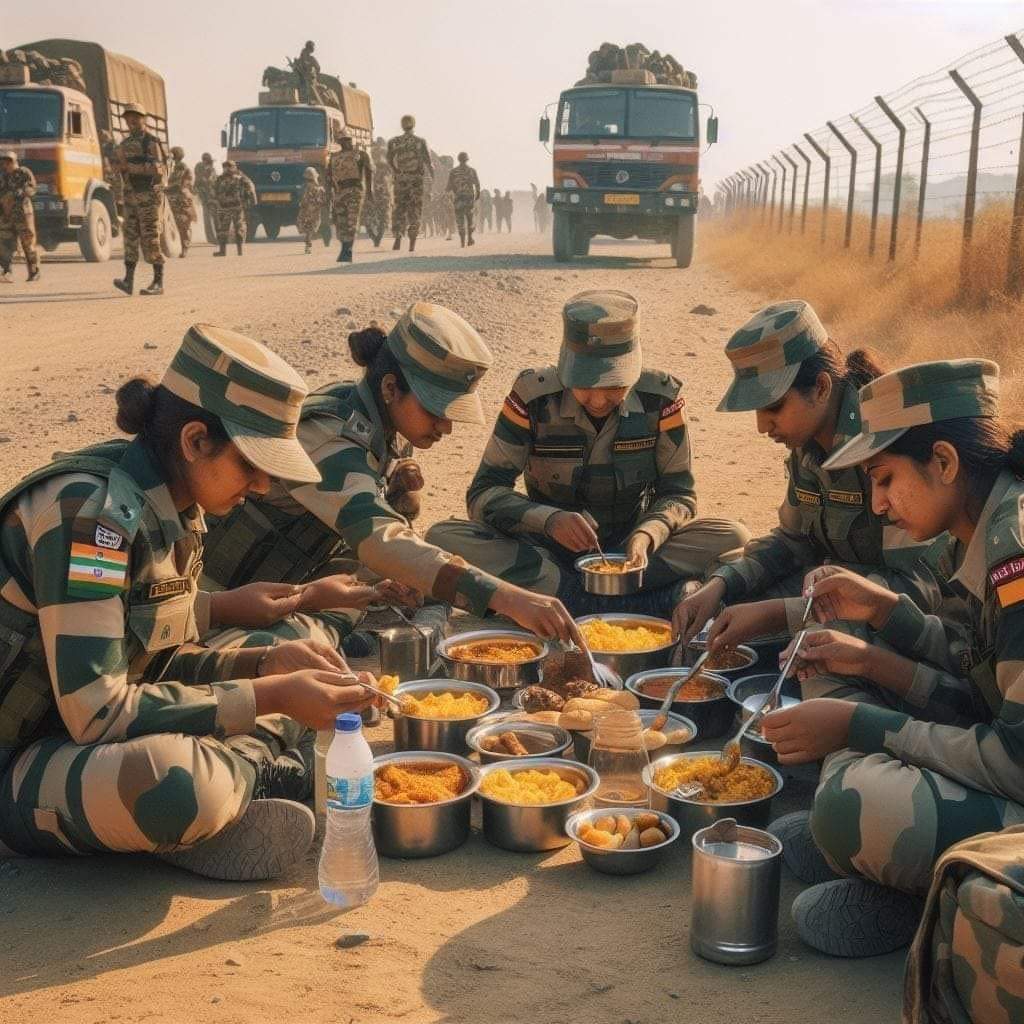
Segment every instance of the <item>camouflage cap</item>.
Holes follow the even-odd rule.
[[[145,117],[146,113],[142,106],[134,102],[129,102],[124,105],[122,112],[123,115],[136,114]]]
[[[460,316],[445,307],[421,301],[412,304],[399,319],[388,336],[387,345],[400,365],[416,398],[433,415],[456,421],[483,424],[485,419],[477,389],[480,379],[493,362],[491,352],[473,327]]]
[[[233,160],[227,159],[222,162],[222,168],[225,170],[232,170],[237,169],[237,163]]]
[[[400,123],[403,128],[410,128],[415,127],[415,116],[407,114],[401,117]]]
[[[260,343],[233,331],[207,324],[194,324],[187,332],[161,382],[170,392],[218,417],[237,448],[253,465],[274,477],[297,482],[320,482],[321,476],[297,439],[296,432],[302,405],[308,390],[301,377],[289,364]]]
[[[642,367],[642,352],[637,334],[638,304],[636,299],[626,292],[611,290],[591,290],[578,293],[569,299],[563,308],[563,340],[558,361],[558,376],[565,387],[582,389],[632,387],[639,379]]]
[[[201,157],[203,162],[212,162],[213,159],[211,154],[208,152],[204,152]]]
[[[966,417],[992,417],[998,413],[999,387],[999,365],[993,361],[981,359],[961,359],[917,364],[881,376],[865,385],[859,392],[862,430],[823,464],[824,469],[840,469],[859,464],[885,449],[913,427]]]
[[[179,146],[173,146],[170,151],[172,156],[179,159],[183,159],[185,154],[183,147]]]
[[[725,351],[733,366],[735,378],[718,406],[718,411],[741,412],[763,409],[781,400],[793,383],[803,361],[821,349],[828,340],[827,332],[810,304],[802,300],[788,300],[765,307],[730,338]]]

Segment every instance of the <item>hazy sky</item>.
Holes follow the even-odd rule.
[[[184,145],[191,162],[206,148],[220,158],[219,133],[232,109],[256,103],[263,68],[297,54],[306,38],[315,40],[322,68],[371,92],[377,135],[395,135],[402,113],[415,113],[419,131],[439,153],[467,149],[485,185],[515,188],[549,183],[551,160],[537,140],[537,120],[544,107],[584,73],[588,53],[605,40],[623,44],[636,41],[670,53],[699,76],[701,102],[713,104],[721,122],[720,141],[704,159],[704,186],[812,128],[1006,33],[1024,27],[1024,0],[720,0],[716,3],[679,0],[548,0],[541,2],[378,0],[360,3],[307,0],[213,0],[204,4],[126,4],[121,0],[93,0],[86,4],[36,0],[31,4],[5,3],[0,19],[0,45],[6,48],[44,38],[68,37],[95,41],[156,68],[166,79],[173,142]]]

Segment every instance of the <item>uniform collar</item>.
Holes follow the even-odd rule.
[[[1013,473],[1003,472],[997,479],[986,501],[970,541],[967,546],[960,566],[954,574],[952,580],[960,583],[974,596],[979,600],[984,600],[988,573],[988,541],[989,525],[994,513],[1005,497],[1014,480]]]
[[[814,464],[820,465],[831,455],[837,451],[850,439],[861,432],[861,418],[859,400],[857,390],[848,384],[843,384],[832,447],[829,451],[825,451],[817,441],[812,439],[800,450],[801,463],[808,459]]]
[[[565,387],[562,392],[559,411],[561,418],[570,419],[578,426],[584,429],[594,430],[593,423],[583,406],[576,400],[571,388]],[[644,412],[644,406],[634,385],[627,394],[622,404],[610,414],[608,418],[616,416],[621,418],[634,414]]]

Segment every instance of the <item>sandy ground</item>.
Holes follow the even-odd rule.
[[[786,878],[777,957],[753,968],[725,968],[699,960],[689,950],[689,852],[683,844],[658,872],[626,880],[595,875],[571,849],[540,855],[517,855],[493,849],[476,834],[465,847],[443,858],[416,862],[381,861],[382,888],[368,906],[343,916],[325,907],[316,890],[315,854],[290,878],[270,885],[228,885],[198,879],[146,858],[0,862],[0,1020],[32,1022],[184,1021],[437,1022],[588,1021],[617,1024],[687,1019],[709,1024],[898,1020],[902,954],[853,963],[818,956],[799,944],[787,912],[798,885]],[[50,455],[112,434],[113,388],[138,371],[159,375],[189,323],[203,320],[242,330],[272,345],[316,386],[352,374],[344,335],[373,318],[387,325],[411,299],[427,298],[452,306],[479,328],[495,353],[495,366],[482,385],[484,403],[493,412],[519,368],[553,361],[560,339],[560,304],[577,289],[605,286],[628,289],[640,298],[646,362],[685,378],[701,512],[733,515],[757,530],[770,526],[783,490],[782,453],[754,434],[751,418],[714,413],[729,373],[720,348],[765,297],[738,289],[711,267],[676,271],[662,245],[595,243],[591,259],[567,267],[554,264],[546,241],[527,235],[484,235],[473,251],[428,238],[413,256],[357,246],[358,263],[342,269],[322,247],[307,258],[295,238],[249,246],[243,259],[213,260],[206,244],[169,265],[165,297],[124,299],[109,286],[119,264],[82,264],[71,250],[51,255],[36,286],[19,283],[0,292],[0,336],[5,364],[0,391],[0,468],[5,486]],[[484,444],[484,432],[464,428],[423,458],[428,484],[424,525],[462,510],[463,495]],[[799,775],[790,781],[782,810],[808,804],[812,783]],[[361,946],[338,949],[335,940],[353,932],[370,936]],[[389,726],[376,731],[375,747],[386,750]],[[713,308],[713,316],[692,313],[698,303]]]

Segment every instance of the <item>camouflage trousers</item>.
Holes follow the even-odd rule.
[[[208,241],[212,241],[218,236],[218,206],[212,195],[208,196],[201,195],[200,198],[202,210],[204,229],[204,233]]]
[[[386,232],[391,221],[391,204],[389,200],[376,198],[371,195],[364,206],[363,220],[367,233],[376,246],[378,245]]]
[[[181,240],[183,253],[187,251],[191,244],[191,236],[192,224],[196,216],[194,202],[190,196],[168,196],[168,202]]]
[[[475,229],[474,219],[475,209],[475,203],[472,201],[462,201],[456,200],[454,208],[454,216],[457,229],[460,235],[467,234],[472,234]]]
[[[350,187],[340,189],[334,193],[332,201],[333,220],[340,242],[354,242],[358,228],[364,197],[364,190],[360,187]]]
[[[34,220],[34,216],[26,216],[11,218],[0,216],[0,269],[9,269],[19,244],[23,253],[29,273],[38,269],[39,261]]]
[[[293,615],[273,625],[254,632],[240,627],[221,630],[203,637],[202,644],[215,649],[229,649],[241,646],[271,646],[284,641],[306,639],[322,642],[340,650],[343,639],[349,635],[364,617],[364,612],[354,609],[340,609],[335,611],[312,614],[301,613]]]
[[[242,243],[246,240],[247,228],[247,220],[245,212],[241,206],[235,207],[229,207],[217,206],[217,233],[218,243],[224,245],[228,242],[232,227],[234,228],[236,242]]]
[[[396,175],[394,181],[394,201],[392,215],[392,229],[395,236],[400,237],[407,232],[412,238],[418,235],[422,218],[424,178],[420,175],[408,176]]]
[[[140,242],[142,255],[146,262],[153,264],[160,264],[164,262],[160,241],[161,215],[161,197],[159,192],[155,190],[137,192],[126,190],[124,200],[124,220],[123,229],[124,263],[133,264],[139,262]]]

